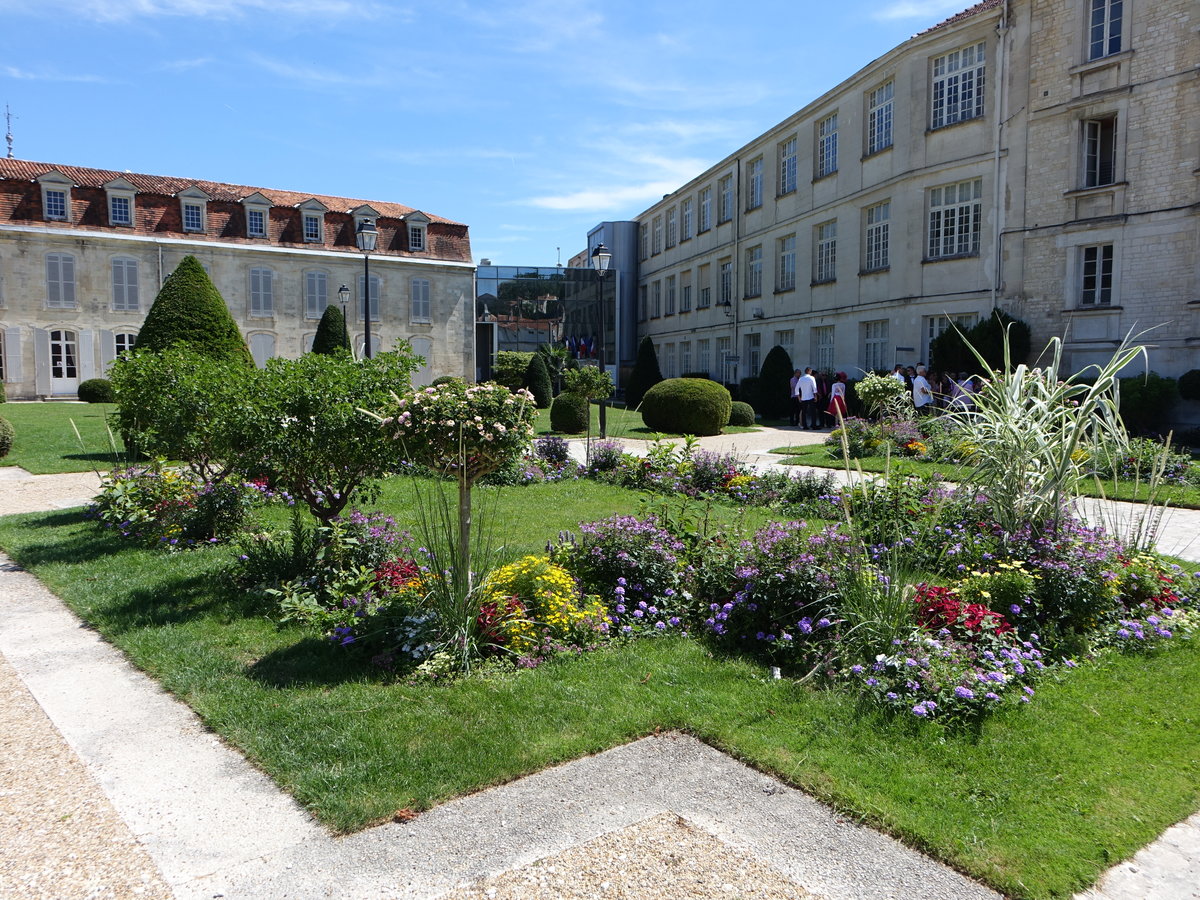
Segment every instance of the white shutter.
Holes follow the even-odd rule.
[[[433,378],[431,361],[432,353],[432,340],[423,337],[411,338],[412,351],[415,355],[423,358],[423,364],[412,376],[412,386],[421,387],[431,384]]]
[[[100,348],[101,371],[107,376],[109,367],[116,357],[116,345],[115,334],[110,330],[103,330],[99,332]]]
[[[75,287],[75,272],[74,257],[68,254],[62,254],[61,259],[62,295],[63,303],[68,307],[76,306]]]
[[[96,377],[95,354],[95,332],[89,328],[79,332],[77,349],[79,365],[79,375],[81,382]]]
[[[34,337],[35,383],[35,392],[38,396],[45,397],[50,395],[50,336],[47,330],[34,328]]]
[[[21,328],[17,326],[5,328],[4,338],[5,381],[18,384],[23,381],[22,364]]]

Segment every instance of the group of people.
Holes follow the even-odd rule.
[[[846,416],[846,390],[847,374],[839,371],[831,379],[814,371],[813,367],[806,367],[803,371],[796,369],[790,381],[791,411],[791,425],[810,429],[819,429],[836,423],[838,419]]]
[[[897,363],[890,376],[903,384],[910,393],[914,406],[919,414],[931,414],[941,410],[957,409],[970,410],[974,405],[973,396],[978,387],[976,377],[962,371],[956,378],[949,373],[929,372],[923,364],[907,367]]]

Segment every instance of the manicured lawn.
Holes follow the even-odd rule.
[[[639,411],[610,406],[606,412],[607,432],[609,439],[619,439],[625,437],[632,439],[653,439],[661,434],[646,427]],[[553,431],[550,421],[550,409],[538,410],[535,428],[538,435],[557,434]],[[591,411],[592,437],[599,436],[598,405],[592,403]],[[758,431],[758,427],[740,426],[726,426],[722,433],[741,433]],[[582,435],[564,435],[568,437],[578,437]],[[669,437],[677,437],[680,435],[665,435]]]
[[[89,404],[65,402],[44,402],[40,403],[7,403],[0,405],[0,416],[9,420],[14,427],[15,437],[13,448],[8,455],[0,460],[0,466],[19,466],[35,474],[44,474],[98,470],[106,471],[119,462],[124,447],[118,434],[110,434],[105,417],[115,408],[112,404]]]
[[[71,512],[0,518],[0,545],[41,578],[76,611],[333,828],[349,831],[389,817],[400,808],[425,809],[445,800],[662,729],[683,729],[836,805],[853,818],[874,824],[1017,897],[1067,897],[1200,805],[1200,648],[1195,640],[1142,657],[1111,657],[1043,682],[1032,705],[1001,711],[973,730],[887,716],[846,694],[767,679],[760,665],[711,653],[699,642],[667,638],[607,649],[510,675],[434,686],[390,683],[360,660],[298,628],[277,626],[221,577],[234,557],[229,547],[170,554],[124,545]],[[637,507],[638,495],[602,484],[569,482],[503,490],[496,506],[503,538],[513,552],[537,552],[562,529]],[[412,521],[411,483],[397,479],[386,486],[380,505],[404,523]],[[736,531],[739,509],[715,507],[726,533]]]
[[[922,476],[937,473],[947,481],[956,481],[969,469],[955,464],[930,462],[896,455],[890,458],[880,457],[866,457],[850,461],[851,465],[867,472]],[[777,448],[771,452],[787,457],[780,462],[790,465],[843,469],[845,464],[841,458],[832,458],[824,445],[803,445]],[[1168,485],[1159,490],[1157,502],[1167,501],[1173,507],[1200,508],[1200,487]],[[1126,481],[1110,480],[1101,481],[1103,495],[1111,499],[1134,501],[1146,501],[1149,491],[1145,484],[1136,485]],[[1094,481],[1083,484],[1082,493],[1094,497],[1102,496]]]

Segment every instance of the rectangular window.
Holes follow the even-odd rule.
[[[701,372],[710,373],[710,339],[699,339],[697,342],[696,359],[695,363],[696,371]]]
[[[747,211],[761,207],[763,202],[763,183],[764,163],[763,158],[759,157],[749,163],[748,172]]]
[[[814,230],[813,277],[813,283],[825,283],[834,281],[836,277],[836,251],[837,225],[836,220],[817,225]]]
[[[699,267],[697,279],[698,283],[698,296],[697,309],[705,309],[711,307],[711,268],[709,264],[704,264]]]
[[[666,279],[666,292],[665,315],[670,316],[675,315],[676,299],[676,276],[668,276]]]
[[[136,343],[136,334],[125,332],[118,332],[114,334],[115,353],[117,357],[122,358],[127,356],[134,350]]]
[[[862,323],[863,351],[863,361],[862,368],[867,372],[878,370],[885,370],[890,367],[889,348],[889,323],[886,319],[866,322]]]
[[[699,218],[698,231],[703,232],[708,231],[712,226],[712,188],[705,188],[699,192]]]
[[[732,339],[729,337],[719,337],[716,344],[717,364],[719,368],[718,376],[719,380],[724,381],[732,374],[731,367],[736,371],[736,363],[728,361],[732,353]]]
[[[960,314],[951,316],[946,315],[926,317],[926,322],[922,359],[930,360],[933,355],[931,348],[934,340],[944,332],[950,330],[952,326],[956,326],[963,332],[975,324],[975,314]]]
[[[67,216],[67,191],[46,189],[44,193],[44,215],[46,219],[55,220],[65,220]]]
[[[718,302],[722,305],[729,305],[732,300],[732,261],[725,261],[720,264],[719,275],[720,280],[719,291],[719,298]]]
[[[692,273],[690,269],[682,273],[680,277],[680,312],[685,313],[690,312],[692,307]]]
[[[414,278],[411,282],[411,308],[410,315],[412,321],[421,322],[431,322],[431,299],[430,295],[431,283],[428,279]]]
[[[681,229],[680,240],[685,241],[691,239],[693,232],[693,201],[689,198],[681,202]]]
[[[273,316],[273,273],[270,269],[257,267],[250,270],[251,316]]]
[[[322,242],[322,216],[310,214],[305,214],[303,218],[303,237],[305,242]]]
[[[680,358],[680,375],[692,373],[691,341],[684,341],[679,344]]]
[[[796,237],[793,233],[778,240],[778,268],[777,291],[789,291],[794,289],[796,285]]]
[[[73,255],[62,253],[51,253],[46,256],[47,305],[51,308],[75,308],[75,282],[74,259]]]
[[[426,227],[422,224],[413,224],[408,226],[408,248],[410,252],[420,252],[426,250]]]
[[[1081,288],[1079,298],[1080,305],[1087,307],[1108,306],[1112,304],[1113,284],[1113,244],[1081,247]]]
[[[675,352],[676,348],[674,343],[667,343],[663,345],[663,371],[662,373],[665,378],[672,378],[676,377],[675,364]]]
[[[832,371],[834,367],[834,343],[835,325],[813,327],[812,332],[812,338],[815,362],[815,368],[821,371]]]
[[[318,319],[323,315],[328,304],[328,279],[325,272],[306,272],[305,277],[305,314],[307,318]]]
[[[1084,187],[1095,187],[1115,184],[1116,162],[1116,117],[1109,117],[1101,119],[1083,121],[1084,135]]]
[[[120,258],[112,260],[112,281],[113,311],[135,311],[139,310],[138,281],[138,263],[136,259]]]
[[[648,316],[648,290],[647,286],[643,285],[639,287],[638,316],[638,321],[645,321]]]
[[[249,237],[266,237],[266,214],[264,210],[258,209],[247,209],[247,232]]]
[[[780,346],[788,355],[790,359],[794,359],[794,344],[795,342],[793,329],[780,330],[775,332],[775,345]]]
[[[132,212],[132,199],[126,196],[111,196],[109,200],[110,224],[115,225],[133,225]]]
[[[838,170],[837,147],[838,118],[836,112],[818,123],[817,130],[816,165],[815,178],[821,178],[832,174]]]
[[[744,371],[752,377],[759,373],[761,365],[761,334],[757,333],[745,334],[743,360],[746,365]]]
[[[651,286],[651,318],[660,318],[662,313],[662,286],[661,281],[654,281]]]
[[[894,82],[889,82],[868,93],[868,118],[867,155],[873,154],[892,146]]]
[[[650,255],[650,225],[644,222],[640,227],[640,246],[641,250],[640,255],[642,260],[648,259]]]
[[[982,213],[981,202],[981,179],[973,180],[931,189],[929,193],[929,215],[928,258],[932,259],[979,255]]]
[[[761,244],[746,250],[746,263],[745,286],[747,297],[757,297],[762,295],[762,273],[763,253]]]
[[[798,160],[797,147],[797,138],[793,136],[781,144],[779,148],[780,165],[779,184],[779,195],[793,193],[797,188],[797,164]]]
[[[888,268],[889,258],[890,200],[865,209],[864,262],[864,271],[876,271]]]
[[[1120,52],[1121,48],[1123,9],[1123,0],[1090,0],[1090,15],[1088,27],[1088,60],[1095,60]]]
[[[370,291],[368,301],[372,323],[380,320],[381,279],[373,274],[370,279]],[[357,279],[358,301],[357,306],[358,310],[357,317],[359,321],[363,321],[362,299],[364,295],[364,278],[360,274]]]
[[[932,63],[932,103],[931,128],[935,129],[983,116],[984,112],[985,42],[980,42],[934,59]]]
[[[730,221],[733,217],[734,205],[733,177],[728,175],[718,181],[719,206],[718,211],[718,224]]]
[[[652,255],[658,255],[662,250],[663,229],[661,216],[657,216],[653,218],[652,233],[652,246],[651,251]]]
[[[202,232],[205,230],[204,211],[202,204],[188,203],[183,204],[183,226],[185,232]]]
[[[677,243],[677,210],[671,207],[666,214],[666,237],[665,235],[666,248],[673,248]]]

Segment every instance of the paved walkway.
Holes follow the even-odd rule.
[[[802,794],[686,736],[652,737],[443,805],[406,824],[386,824],[345,838],[333,838],[241,756],[203,728],[190,709],[170,697],[79,621],[31,575],[0,559],[0,896],[57,898],[338,898],[534,897],[580,896],[641,897],[816,896],[828,898],[997,898],[996,894],[884,836],[849,822]],[[1086,900],[1200,900],[1200,819],[1197,814],[1106,875]],[[57,496],[46,479],[37,482],[45,510],[79,500],[80,486],[64,478]],[[732,435],[729,449],[749,456],[779,446],[777,434]],[[638,890],[617,881],[649,851],[664,853]],[[16,498],[33,492],[9,490],[22,476],[0,472],[0,513]],[[683,868],[693,875],[686,890],[673,894],[659,874]],[[646,845],[647,833],[663,845],[666,814],[677,823],[668,847]],[[757,877],[764,893],[741,892],[736,877]],[[515,869],[508,884],[494,876]]]

